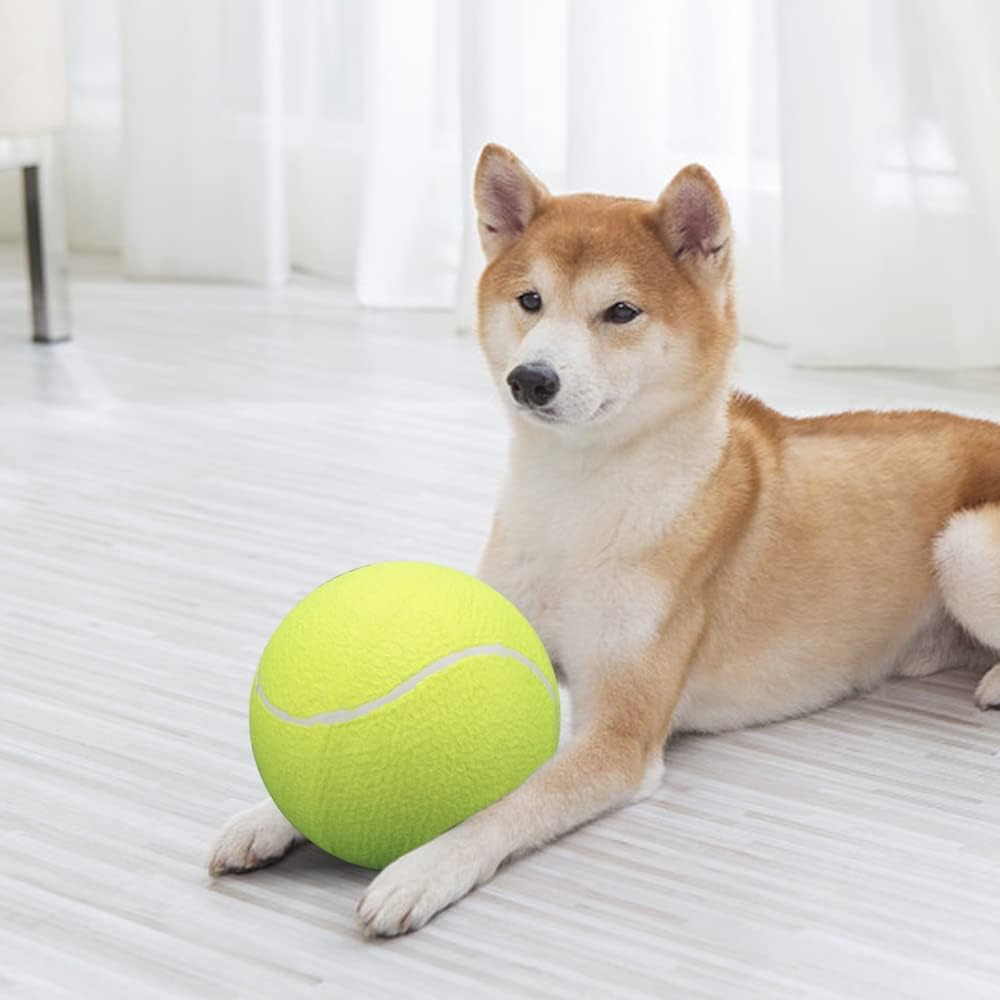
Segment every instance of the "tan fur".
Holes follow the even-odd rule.
[[[376,878],[358,909],[366,934],[391,935],[414,929],[494,873],[499,864],[657,786],[663,744],[672,730],[712,730],[761,723],[817,709],[893,675],[920,675],[965,661],[988,667],[1000,658],[1000,426],[941,413],[851,413],[792,420],[729,388],[729,360],[737,338],[728,210],[712,177],[698,165],[682,169],[655,203],[593,195],[551,196],[508,150],[488,145],[477,168],[476,193],[486,265],[479,288],[480,340],[513,426],[509,469],[479,573],[514,601],[536,626],[573,696],[575,733],[561,753],[507,797],[390,866]],[[546,404],[513,399],[505,381],[514,366],[546,364],[559,375],[560,391]],[[1000,664],[985,676],[975,697],[982,708],[1000,705]],[[605,311],[617,300],[642,308],[630,324],[611,324]],[[527,311],[517,298],[529,290],[541,296],[542,308]],[[272,842],[292,834],[275,819]]]
[[[695,660],[676,727],[715,729],[804,711],[879,682],[920,623],[922,609],[940,598],[935,578],[933,542],[955,512],[1000,497],[1000,427],[938,413],[888,414],[856,413],[806,420],[783,418],[753,399],[735,397],[730,406],[730,446],[717,474],[704,485],[705,501],[676,526],[679,547],[694,546],[693,569],[681,570],[687,590],[706,566],[714,569],[701,594],[713,623]],[[781,662],[790,652],[813,666],[790,677]],[[678,572],[673,558],[661,552],[653,557],[667,577]],[[714,527],[716,543],[696,544],[707,524]],[[1000,574],[1000,544],[984,554]],[[788,697],[793,684],[804,687],[800,697]],[[784,711],[773,688],[780,684]],[[716,711],[719,702],[740,707]],[[1000,625],[999,603],[992,610]]]

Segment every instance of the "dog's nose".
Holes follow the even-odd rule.
[[[543,406],[552,400],[558,392],[560,384],[556,371],[546,364],[540,363],[518,365],[509,373],[506,380],[510,388],[513,398],[519,403],[534,407]]]

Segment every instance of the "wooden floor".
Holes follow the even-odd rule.
[[[384,997],[959,998],[1000,996],[1000,713],[982,714],[971,704],[975,676],[959,671],[896,684],[809,718],[725,736],[683,739],[670,749],[664,787],[651,801],[606,818],[511,867],[417,935],[389,942],[365,942],[354,927],[353,907],[369,875],[307,848],[287,863],[246,877],[210,882],[204,868],[208,846],[225,817],[263,795],[248,748],[245,708],[255,657],[282,614],[309,589],[350,566],[387,558],[422,558],[472,569],[485,534],[504,448],[505,428],[471,340],[455,337],[441,314],[362,313],[337,291],[304,281],[282,291],[123,283],[100,261],[76,261],[74,343],[54,347],[30,346],[20,259],[3,253],[0,269],[0,997],[158,997]],[[1000,418],[999,374],[950,379],[900,375],[791,373],[775,351],[745,347],[741,384],[796,413],[858,405],[937,405]]]

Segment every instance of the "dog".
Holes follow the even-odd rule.
[[[850,412],[810,419],[790,419],[730,387],[730,363],[738,332],[732,288],[733,254],[729,209],[713,177],[699,164],[683,168],[654,202],[587,194],[554,196],[505,148],[488,144],[481,153],[474,184],[480,238],[487,262],[478,288],[478,330],[482,349],[513,426],[508,470],[479,572],[534,623],[573,699],[574,733],[556,755],[514,791],[377,874],[357,907],[361,927],[371,937],[411,932],[492,876],[503,863],[656,789],[663,770],[663,748],[671,733],[720,731],[802,715],[896,676],[922,676],[960,663],[985,669],[974,697],[981,708],[1000,707],[1000,425],[937,412]],[[220,835],[209,866],[213,874],[251,870],[281,857],[303,839],[269,801],[235,817]]]

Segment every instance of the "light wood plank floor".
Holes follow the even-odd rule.
[[[354,928],[353,907],[369,876],[309,848],[277,868],[212,883],[203,870],[207,848],[224,818],[263,795],[248,748],[244,707],[256,655],[281,615],[310,588],[353,565],[388,558],[424,558],[471,569],[484,541],[506,433],[472,341],[452,335],[444,315],[362,312],[335,290],[303,281],[281,291],[124,283],[99,261],[77,260],[74,293],[76,341],[55,347],[30,346],[20,260],[4,253],[0,260],[0,991],[3,997],[399,997],[1000,997],[1000,714],[981,714],[971,702],[976,676],[962,671],[897,683],[809,718],[725,736],[683,739],[670,749],[664,787],[652,800],[596,823],[518,863],[417,935],[392,942],[365,943]],[[959,378],[789,372],[776,351],[745,346],[741,384],[796,412],[866,405],[937,405],[1000,418],[1000,377],[995,373]]]

